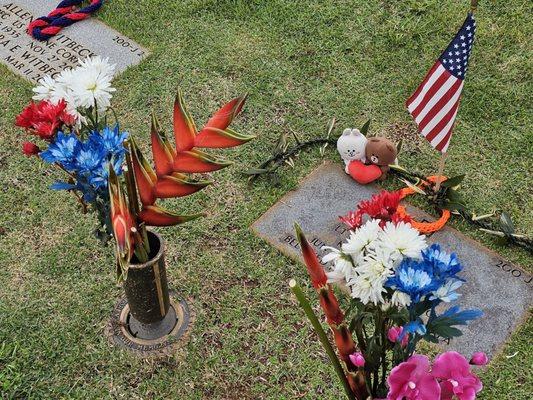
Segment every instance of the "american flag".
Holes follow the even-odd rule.
[[[420,132],[430,143],[435,149],[445,153],[448,149],[464,83],[475,34],[476,24],[472,13],[469,13],[464,23],[452,41],[435,63],[417,89],[406,102],[408,110],[418,126]]]

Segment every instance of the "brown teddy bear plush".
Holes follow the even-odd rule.
[[[397,155],[397,147],[388,139],[381,137],[373,137],[368,139],[365,151],[366,158],[366,162],[372,164],[379,166],[382,173],[379,179],[383,181],[386,177],[389,170],[389,165],[395,162]]]

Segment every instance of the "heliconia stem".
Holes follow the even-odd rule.
[[[128,139],[125,143],[126,150],[126,160],[127,170],[125,175],[125,179],[129,206],[131,214],[134,216],[137,226],[138,234],[140,241],[138,242],[137,236],[134,244],[135,252],[137,252],[138,245],[142,246],[147,254],[151,253],[145,224],[139,224],[138,220],[140,211],[140,208],[137,195],[137,187],[134,175],[133,166],[131,155],[132,149],[131,143]]]
[[[357,348],[353,340],[352,335],[348,328],[344,322],[344,314],[341,310],[337,299],[330,284],[327,283],[327,277],[323,268],[319,261],[315,251],[308,241],[299,225],[295,223],[295,228],[297,236],[302,252],[305,264],[312,283],[318,293],[321,307],[326,317],[326,321],[334,334],[335,342],[337,348],[341,359],[346,366],[347,370],[351,372],[348,376],[349,383],[352,390],[359,398],[366,399],[367,393],[366,384],[358,379],[361,375],[357,375],[358,369],[353,365],[349,359],[349,355],[355,352]]]
[[[299,285],[298,285],[293,278],[289,283],[291,289],[312,325],[329,357],[342,384],[348,399],[353,400],[364,400],[361,398],[357,398],[351,388],[346,375],[332,346],[328,339],[328,338],[317,317],[313,311],[308,301]]]
[[[148,261],[148,254],[146,250],[144,245],[141,245],[145,242],[144,241],[139,232],[135,227],[131,228],[133,235],[134,233],[135,243],[139,243],[142,244],[138,246],[134,246],[134,252],[137,258],[140,263],[144,263]]]

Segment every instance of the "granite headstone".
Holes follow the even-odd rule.
[[[483,351],[492,356],[499,351],[509,336],[526,317],[533,300],[533,277],[529,274],[453,228],[447,227],[427,238],[430,243],[439,242],[445,250],[456,252],[464,267],[461,276],[468,281],[460,290],[462,295],[456,303],[463,308],[476,308],[484,311],[484,316],[463,328],[464,335],[447,343],[441,343],[443,348],[456,350],[468,356],[477,351]],[[325,163],[307,177],[296,190],[289,193],[278,202],[252,225],[252,231],[291,258],[302,261],[299,246],[294,233],[293,223],[298,222],[319,255],[323,254],[321,247],[325,245],[339,247],[349,234],[347,228],[337,218],[354,209],[359,201],[369,198],[380,190],[374,185],[361,186],[356,183],[345,173],[339,164]],[[407,205],[408,212],[419,220],[433,221],[433,218],[421,210]]]
[[[121,72],[130,66],[139,63],[148,53],[140,45],[99,21],[94,17],[78,22],[71,26],[64,29],[58,34],[46,42],[41,42],[34,39],[26,32],[28,24],[34,19],[47,14],[57,6],[59,0],[20,0],[12,1],[0,0],[0,61],[12,71],[30,81],[34,83],[45,75],[55,75],[65,69],[75,67],[78,60],[89,56],[98,55],[109,58],[110,62],[116,65],[116,71]]]

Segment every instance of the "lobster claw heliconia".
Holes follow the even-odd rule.
[[[235,98],[225,105],[212,116],[202,130],[198,133],[192,118],[185,105],[180,91],[178,91],[174,104],[173,125],[175,149],[162,131],[155,115],[152,115],[151,128],[151,143],[155,170],[145,158],[135,141],[131,139],[131,155],[133,168],[139,196],[143,207],[139,215],[139,222],[154,226],[167,226],[179,224],[197,218],[203,214],[197,214],[182,216],[165,210],[155,205],[156,199],[172,198],[190,195],[208,186],[212,182],[205,180],[196,180],[189,177],[185,173],[204,173],[216,171],[232,164],[212,156],[197,148],[225,148],[234,147],[245,143],[254,138],[254,136],[240,134],[228,128],[233,119],[241,112],[246,99],[246,95]]]

